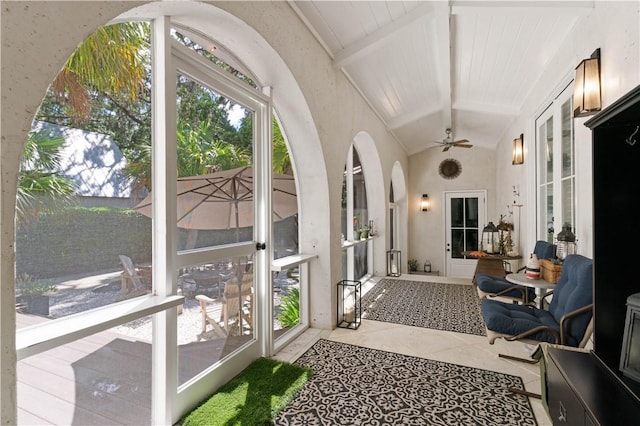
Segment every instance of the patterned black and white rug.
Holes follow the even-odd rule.
[[[528,397],[508,392],[507,387],[525,389],[520,377],[452,364],[325,340],[319,340],[295,362],[313,369],[313,375],[296,397],[276,418],[274,425],[505,425],[537,425]]]
[[[362,299],[363,319],[367,319],[419,327],[486,336],[486,331],[481,312],[481,303],[475,288],[470,285],[465,285],[398,280],[385,278],[380,280]]]

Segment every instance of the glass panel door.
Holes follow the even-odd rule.
[[[465,252],[477,250],[482,228],[485,224],[486,210],[485,202],[486,196],[486,191],[472,191],[468,192],[452,192],[445,195],[447,208],[446,217],[446,276],[465,277],[472,278],[477,260],[465,257]]]

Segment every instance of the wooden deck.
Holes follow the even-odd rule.
[[[151,343],[109,331],[105,331],[25,359],[19,362],[17,370],[18,424],[47,425],[145,425],[151,423]],[[179,346],[179,383],[184,382],[230,353],[249,340],[251,336],[214,338]],[[37,316],[17,314],[18,328],[49,320]]]

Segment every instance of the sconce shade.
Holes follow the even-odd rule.
[[[522,133],[519,138],[514,139],[513,144],[513,150],[512,165],[520,165],[524,163],[523,146],[524,137]]]
[[[430,200],[428,196],[428,194],[422,194],[421,202],[420,206],[422,211],[429,211],[431,208],[430,204]]]
[[[581,117],[591,115],[601,110],[601,90],[600,67],[600,49],[597,49],[588,59],[584,59],[576,68],[573,103],[574,101],[574,117]]]

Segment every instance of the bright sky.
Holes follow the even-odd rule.
[[[244,117],[245,110],[242,106],[235,104],[228,112],[228,118],[230,122],[235,128],[239,128],[241,119]]]

